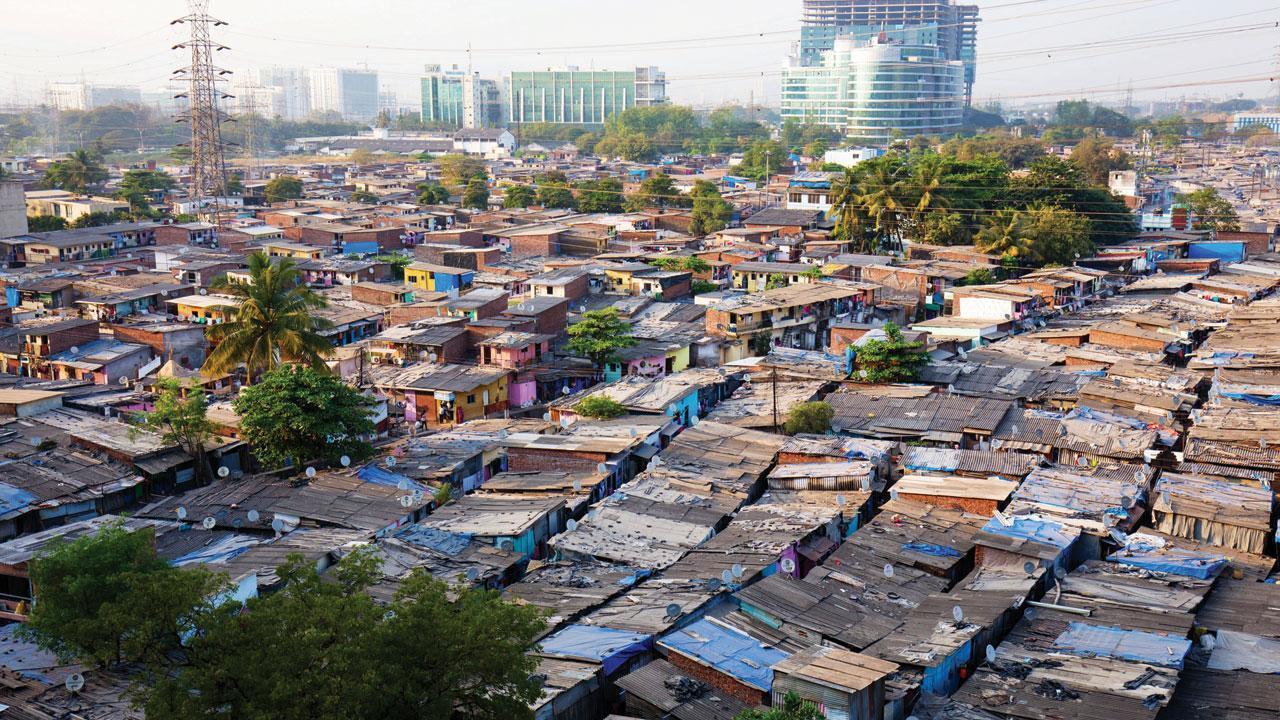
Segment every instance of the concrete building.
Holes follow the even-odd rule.
[[[23,189],[23,184],[19,181],[0,181],[0,238],[12,237],[26,234],[28,230],[25,197]]]
[[[666,75],[655,67],[640,67],[625,71],[583,70],[571,67],[558,70],[512,72],[507,80],[508,116],[511,123],[549,123],[599,126],[611,117],[633,107],[648,107],[666,102]]]
[[[48,215],[62,218],[70,224],[82,216],[92,213],[111,213],[117,210],[128,210],[128,203],[110,198],[75,194],[65,190],[32,190],[25,194],[26,214],[32,216]]]
[[[1274,133],[1280,133],[1280,112],[1246,112],[1235,114],[1233,118],[1233,132],[1238,132],[1248,127],[1261,126],[1268,128]]]
[[[438,64],[425,65],[425,73],[421,80],[421,119],[424,124],[455,128],[486,128],[499,127],[504,124],[504,106],[500,85],[497,81],[480,78],[477,73],[469,73],[455,65],[447,69]]]
[[[976,74],[976,39],[979,7],[975,5],[957,5],[954,0],[804,0],[799,58],[805,66],[821,66],[823,53],[834,48],[837,38],[843,35],[851,35],[868,41],[882,32],[927,27],[946,60],[963,62],[966,105],[970,97]]]
[[[280,103],[273,106],[271,116],[278,115],[287,120],[298,120],[306,118],[311,112],[311,85],[308,71],[301,68],[272,66],[257,69],[255,73],[256,86],[273,90],[271,97],[273,103]],[[268,115],[263,110],[259,109],[260,114]]]
[[[914,29],[895,38],[884,32],[867,42],[854,35],[840,35],[831,50],[823,53],[821,65],[805,66],[798,55],[792,57],[782,75],[781,118],[804,124],[814,124],[840,129],[848,137],[882,145],[900,135],[947,134],[960,129],[964,113],[963,63],[948,60],[941,47],[930,42],[925,33]]]
[[[377,116],[379,107],[379,86],[377,72],[342,68],[315,68],[310,71],[310,88],[311,110],[316,113],[338,113],[345,119],[358,121],[371,120]]]

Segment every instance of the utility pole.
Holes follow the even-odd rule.
[[[188,0],[189,14],[175,20],[170,24],[187,24],[190,30],[190,39],[173,47],[190,51],[190,65],[175,71],[175,76],[188,82],[188,89],[174,97],[188,99],[188,111],[177,121],[190,123],[191,177],[189,188],[189,199],[198,206],[205,203],[204,211],[212,216],[215,225],[220,221],[221,196],[225,194],[226,172],[224,149],[221,134],[221,124],[229,118],[219,109],[219,101],[233,97],[224,93],[219,86],[231,72],[214,65],[213,54],[229,48],[211,40],[210,28],[227,25],[208,14],[208,0]]]

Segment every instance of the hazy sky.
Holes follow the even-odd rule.
[[[668,73],[670,95],[679,102],[699,104],[754,98],[776,104],[780,66],[798,35],[801,0],[211,0],[211,13],[229,23],[216,37],[232,49],[222,54],[224,66],[234,69],[274,64],[309,66],[366,64],[380,72],[382,83],[396,89],[401,106],[418,102],[417,79],[424,63],[466,64],[469,44],[475,69],[496,78],[505,70],[571,65],[609,69],[656,64]],[[977,99],[999,98],[1007,104],[1072,95],[1118,100],[1131,82],[1137,99],[1274,94],[1280,6],[1275,0],[977,0],[984,20],[979,26]],[[186,0],[46,0],[39,2],[5,0],[0,33],[0,101],[38,99],[48,82],[86,77],[90,82],[140,84],[146,90],[163,90],[171,70],[184,62],[180,51],[169,50],[185,30],[168,22],[186,11]]]

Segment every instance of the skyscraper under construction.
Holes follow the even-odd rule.
[[[837,36],[852,36],[856,40],[869,41],[884,31],[932,27],[936,35],[936,44],[944,59],[963,63],[966,104],[971,97],[976,68],[976,30],[979,19],[977,5],[958,5],[952,0],[803,0],[800,60],[803,66],[816,66],[822,63],[822,53],[834,49]]]

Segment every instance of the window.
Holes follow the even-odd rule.
[[[476,396],[473,394],[471,394],[467,396],[467,403],[470,404],[474,404],[476,400]]]

